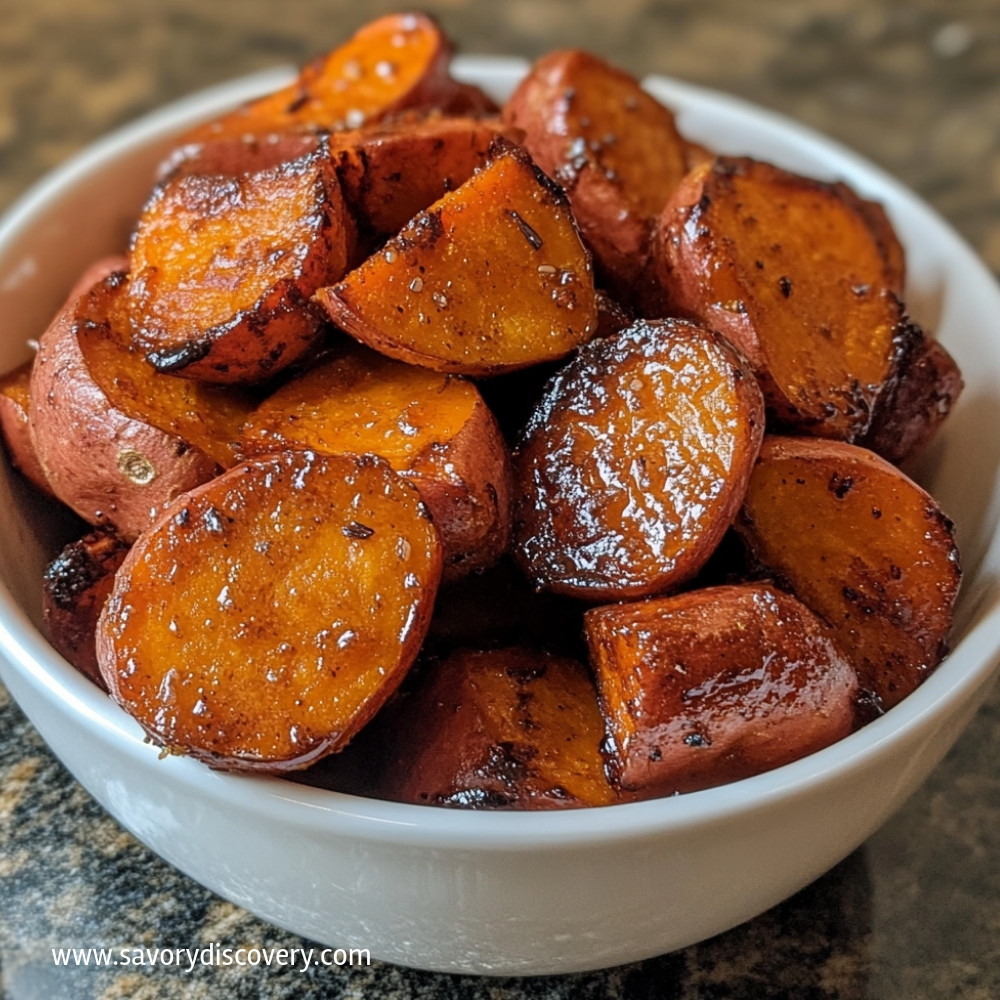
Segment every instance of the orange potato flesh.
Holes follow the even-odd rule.
[[[233,447],[238,443],[243,422],[253,407],[252,397],[238,387],[213,385],[174,377],[157,372],[131,342],[131,330],[126,308],[127,282],[119,272],[96,286],[80,300],[76,313],[76,332],[81,352],[91,376],[113,405],[129,416],[174,435],[203,452],[224,468],[230,467],[239,459]]]
[[[51,494],[45,474],[36,452],[31,436],[29,417],[29,390],[32,361],[28,361],[0,377],[0,432],[14,466],[34,485],[45,492]]]
[[[422,645],[440,575],[440,543],[416,492],[378,459],[326,456],[295,450],[242,464],[177,501],[139,540],[121,568],[98,627],[98,659],[112,697],[140,722],[152,739],[170,751],[191,754],[219,768],[270,771],[294,770],[344,746],[398,685]]]
[[[657,274],[674,309],[695,317],[732,340],[748,357],[760,378],[770,410],[781,423],[817,436],[854,440],[866,431],[872,405],[893,375],[902,346],[895,261],[883,238],[872,229],[871,208],[842,185],[832,185],[796,176],[771,165],[746,159],[719,158],[689,173],[661,216],[656,253]]]
[[[580,662],[534,650],[513,648],[482,652],[459,650],[441,664],[426,666],[415,691],[402,695],[375,724],[386,745],[386,757],[374,784],[378,796],[404,802],[474,808],[550,809],[611,804],[618,798],[606,778],[599,749],[603,728],[592,681]]]
[[[122,563],[129,549],[128,544],[109,531],[97,530],[66,546],[59,555],[46,569],[43,580],[43,617],[46,633],[55,649],[77,669],[100,686],[105,687],[97,662],[96,629],[99,615],[112,589],[115,573]]]
[[[507,450],[497,426],[474,385],[466,380],[389,360],[355,344],[284,385],[249,416],[243,428],[243,450],[247,455],[262,454],[288,447],[300,447],[331,454],[376,454],[388,461],[391,467],[416,485],[430,511],[443,543],[447,578],[492,564],[505,548],[510,532],[510,470]]]
[[[576,218],[597,262],[599,272],[610,280],[614,292],[630,288],[648,253],[654,221],[687,171],[686,146],[676,128],[673,114],[643,90],[635,78],[586,52],[569,50],[550,53],[538,60],[505,106],[504,119],[525,130],[524,144],[539,167],[565,187]]]
[[[320,289],[316,296],[332,320],[357,339],[391,357],[437,370],[487,376],[562,357],[594,334],[597,316],[591,264],[561,191],[544,177],[521,150],[499,139],[489,164],[410,223],[400,234],[337,285]]]
[[[308,298],[320,285],[345,273],[354,233],[326,149],[322,148],[303,157],[251,174],[234,176],[204,175],[180,176],[157,187],[144,209],[132,244],[128,307],[136,343],[158,370],[212,382],[260,381],[287,365],[309,349],[319,330],[319,319],[309,307]]]
[[[703,589],[672,597],[591,609],[584,619],[609,739],[606,744],[611,772],[622,787],[649,795],[693,791],[747,777],[786,764],[843,738],[852,731],[857,676],[832,643],[829,629],[800,602],[765,583]]]
[[[951,525],[932,498],[896,468],[867,450],[843,443],[809,439],[773,437],[765,440],[736,526],[755,558],[789,585],[796,596],[833,628],[838,645],[858,671],[862,687],[875,693],[885,708],[891,708],[920,684],[944,656],[960,579],[960,569]]]
[[[295,82],[277,92],[254,101],[220,119],[197,127],[182,138],[181,144],[275,132],[335,130],[357,127],[395,111],[416,106],[434,106],[449,96],[455,84],[447,77],[452,47],[435,23],[424,14],[391,14],[366,24],[348,42],[305,66]]]
[[[660,594],[690,579],[711,555],[739,507],[763,432],[763,400],[745,361],[725,340],[685,320],[639,322],[616,336],[593,341],[550,382],[530,421],[515,459],[515,555],[535,585],[589,600],[613,600]]]

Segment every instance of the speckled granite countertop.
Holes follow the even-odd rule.
[[[643,998],[754,1000],[938,1000],[988,1000],[1000,996],[1000,696],[995,694],[924,788],[867,844],[819,881],[774,910],[714,940],[638,965],[571,977],[524,980],[481,980],[413,972],[383,965],[314,974],[201,969],[193,973],[54,968],[51,947],[121,945],[125,933],[138,944],[299,946],[299,939],[261,923],[169,868],[127,834],[71,779],[0,688],[0,996],[12,1000],[296,997]],[[1000,271],[1000,10],[994,0],[890,3],[879,0],[768,1],[750,4],[735,0],[578,0],[516,0],[506,3],[426,2],[466,51],[536,54],[557,46],[588,46],[639,74],[657,70],[734,93],[782,111],[843,140],[911,185],[959,229],[995,271]],[[117,0],[5,0],[0,8],[0,210],[45,171],[94,137],[156,105],[205,85],[277,63],[297,62],[344,37],[361,21],[395,4],[246,0],[237,5],[171,0],[148,5]]]

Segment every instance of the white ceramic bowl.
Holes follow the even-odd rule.
[[[58,656],[39,633],[41,571],[50,553],[51,520],[5,466],[0,475],[0,677],[73,775],[123,824],[160,856],[206,886],[273,923],[329,945],[367,947],[374,957],[426,969],[501,974],[554,973],[608,966],[675,949],[725,930],[767,909],[814,879],[863,842],[912,793],[953,743],[988,690],[1000,648],[1000,547],[997,543],[1000,403],[1000,288],[957,235],[911,193],[859,157],[798,125],[725,96],[656,77],[649,89],[677,110],[685,133],[723,151],[755,155],[809,174],[845,180],[886,204],[910,255],[910,302],[918,318],[935,327],[966,373],[966,394],[923,466],[921,478],[956,521],[966,572],[951,656],[923,686],[886,716],[832,747],[763,776],[682,797],[592,810],[531,814],[454,811],[355,798],[274,779],[218,774],[186,758],[160,759],[133,722]],[[168,138],[196,121],[287,80],[282,70],[217,88],[161,110],[99,142],[40,182],[10,211],[0,228],[0,371],[20,362],[84,264],[122,246]],[[456,70],[502,97],[525,69],[517,60],[466,58]]]

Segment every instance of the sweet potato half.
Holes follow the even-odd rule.
[[[525,130],[524,144],[537,164],[566,189],[575,217],[594,255],[599,273],[617,294],[629,293],[648,256],[654,223],[687,171],[686,145],[677,130],[672,112],[643,90],[635,78],[591,54],[576,49],[549,53],[536,62],[504,107],[504,120]]]
[[[688,792],[744,778],[786,764],[843,738],[852,731],[858,676],[834,645],[829,628],[796,599],[765,583],[696,590],[677,596],[591,609],[584,620],[609,740],[605,743],[611,774],[622,787],[649,795]]]
[[[887,710],[899,702],[928,676],[947,651],[946,643],[960,581],[960,566],[952,526],[932,497],[893,466],[867,450],[844,443],[802,438],[771,437],[764,441],[736,527],[756,560],[787,584],[796,596],[833,628],[836,642],[857,670],[863,688],[874,693]]]
[[[591,342],[552,379],[529,421],[515,458],[515,555],[536,586],[590,600],[615,600],[660,594],[690,579],[711,555],[739,507],[763,434],[763,400],[745,360],[722,338],[682,319],[656,322],[639,321],[620,334]]]
[[[590,256],[581,241],[563,192],[535,167],[522,149],[498,138],[488,165],[411,221],[403,231],[338,284],[320,289],[316,296],[334,322],[357,339],[391,357],[437,370],[476,375],[493,375],[559,358],[590,338],[596,330],[597,312]]]
[[[380,460],[289,451],[243,464],[180,499],[139,539],[120,569],[98,626],[98,661],[110,693],[167,751],[190,754],[218,768],[277,772],[302,767],[345,745],[398,685],[421,646],[440,576],[440,543],[415,490]]]
[[[279,389],[249,416],[242,430],[242,448],[246,455],[263,454],[290,447],[311,449],[325,454],[377,454],[417,487],[432,516],[444,546],[445,578],[452,579],[494,563],[507,546],[510,533],[511,477],[509,456],[498,425],[473,384],[467,380],[390,360],[357,344],[344,348]]]
[[[896,296],[902,292],[901,256],[885,215],[844,186],[804,178],[765,163],[743,158],[719,158],[692,171],[674,194],[660,218],[653,269],[674,310],[694,317],[728,337],[746,354],[761,381],[770,411],[782,425],[817,436],[855,441],[867,431],[873,405],[893,379],[909,333]]]
[[[29,416],[30,384],[32,361],[28,361],[0,377],[0,431],[13,464],[33,485],[47,494],[52,495],[45,474],[37,455],[31,435]]]
[[[205,381],[226,383],[261,381],[292,362],[310,348],[320,329],[320,318],[307,301],[318,286],[340,277],[347,268],[354,232],[325,144],[304,156],[252,174],[179,176],[158,186],[144,208],[132,244],[128,308],[135,342],[157,370]]]

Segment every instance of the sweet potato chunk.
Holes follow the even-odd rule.
[[[111,695],[142,725],[152,739],[170,751],[190,754],[222,769],[276,771],[300,768],[345,745],[398,685],[421,646],[440,576],[440,543],[415,490],[378,459],[289,451],[243,464],[177,501],[137,543],[123,564],[98,626],[98,660]]]
[[[570,50],[550,53],[538,60],[505,106],[504,119],[525,130],[524,144],[537,164],[567,190],[574,215],[594,256],[599,271],[618,295],[631,288],[648,254],[655,221],[687,171],[686,146],[676,128],[673,114],[644,91],[634,77],[585,52]]]
[[[788,584],[797,597],[834,628],[837,643],[858,672],[862,687],[875,693],[885,708],[889,709],[919,685],[943,658],[961,577],[951,524],[931,497],[896,468],[869,451],[849,444],[811,439],[773,437],[766,439],[750,480],[746,501],[735,525],[755,558]]]
[[[45,474],[37,455],[30,431],[29,414],[29,391],[32,361],[27,361],[0,378],[0,434],[4,441],[13,464],[28,480],[45,493],[51,494]]]
[[[929,443],[956,403],[964,385],[961,373],[955,361],[943,346],[915,328],[915,336],[910,339],[910,346],[900,363],[897,375],[887,392],[877,400],[868,431],[860,443],[895,464],[899,464],[918,455]]]
[[[412,220],[401,233],[338,284],[320,289],[316,297],[336,323],[357,339],[391,357],[437,370],[487,376],[562,357],[592,336],[596,328],[596,303],[591,265],[562,192],[539,171],[522,150],[499,138],[488,166]]]
[[[724,334],[745,352],[761,381],[769,408],[781,424],[818,436],[854,440],[865,434],[873,404],[895,373],[907,331],[895,295],[900,292],[899,262],[874,218],[878,213],[842,184],[828,184],[795,175],[768,164],[742,158],[719,158],[689,173],[662,214],[656,245],[655,273],[674,307]]]
[[[183,137],[181,145],[242,136],[295,131],[332,131],[359,126],[404,108],[441,106],[463,87],[448,77],[452,46],[436,24],[426,15],[413,13],[389,14],[365,25],[343,45],[305,65],[295,83],[256,100],[218,120],[199,126]]]
[[[745,361],[724,339],[682,319],[649,323],[641,320],[618,335],[592,342],[554,377],[529,421],[515,461],[515,553],[535,585],[590,600],[612,600],[661,594],[691,578],[708,558],[739,508],[763,432],[763,400]]]
[[[417,487],[443,540],[445,576],[450,579],[494,563],[507,546],[510,532],[511,475],[509,457],[500,430],[474,385],[466,380],[393,361],[353,344],[285,385],[250,414],[243,429],[243,450],[247,455],[264,454],[290,447],[307,448],[327,454],[377,454]]]
[[[460,650],[440,664],[428,665],[415,690],[402,695],[375,724],[387,747],[385,761],[375,782],[375,794],[395,801],[469,808],[547,809],[611,804],[617,798],[606,777],[599,749],[603,728],[593,684],[585,668],[577,661],[521,647],[484,652]]]
[[[325,146],[302,157],[256,173],[235,176],[195,175],[177,177],[158,186],[144,208],[132,244],[128,306],[135,341],[158,370],[200,380],[225,383],[259,381],[287,365],[309,349],[320,328],[320,319],[307,302],[317,287],[345,273],[354,233]]]
[[[43,616],[46,632],[52,645],[65,659],[94,682],[105,688],[97,662],[96,645],[96,629],[99,616],[112,588],[115,574],[129,550],[129,545],[112,532],[97,530],[66,546],[47,568],[43,578]]]
[[[233,447],[238,442],[243,421],[253,408],[253,399],[238,386],[221,386],[173,377],[158,372],[133,345],[127,307],[128,279],[119,271],[96,285],[79,302],[76,312],[76,331],[80,350],[90,375],[112,405],[127,415],[177,437],[207,455],[224,468],[230,467],[239,459]]]
[[[832,643],[829,629],[799,601],[764,583],[697,590],[673,597],[591,609],[584,620],[608,735],[609,770],[623,788],[661,795],[699,790],[757,774],[790,762],[833,743],[852,732],[857,676]]]

